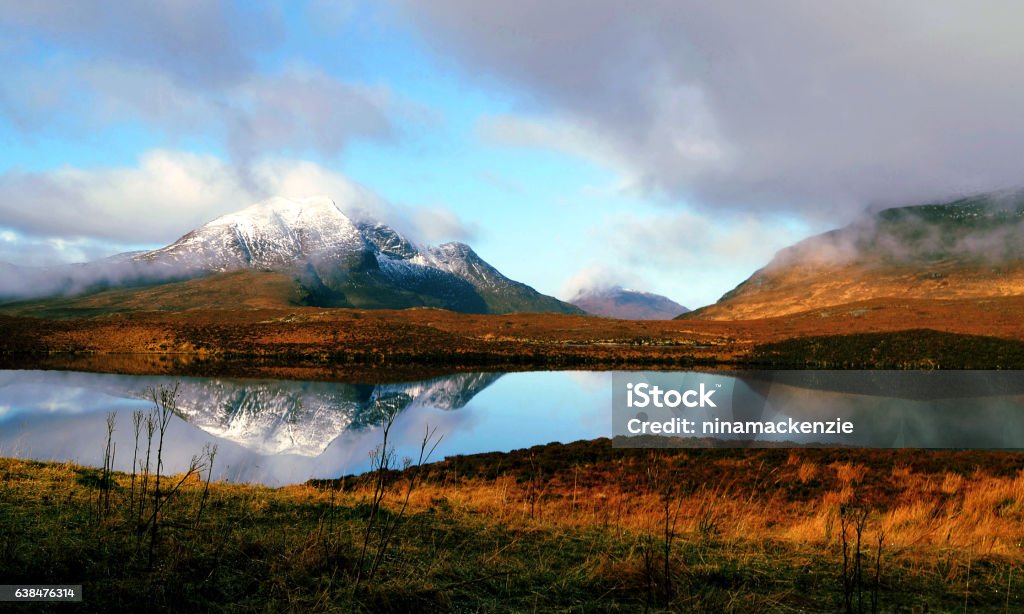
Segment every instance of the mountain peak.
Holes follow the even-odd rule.
[[[314,217],[343,218],[348,219],[332,199],[326,196],[314,196],[300,199],[292,199],[281,197],[273,197],[220,217],[210,222],[205,226],[219,226],[274,219],[288,223],[295,224],[304,219]]]
[[[171,245],[142,256],[144,260],[166,263],[178,267],[218,271],[224,271],[242,268],[280,269],[328,252],[356,252],[364,247],[365,241],[354,223],[327,197],[292,199],[275,197],[220,217],[190,232]]]
[[[466,243],[453,241],[440,244],[433,248],[433,251],[446,254],[453,256],[476,256],[475,251]]]
[[[385,223],[366,219],[352,220],[327,196],[302,199],[273,198],[218,218],[190,232],[168,247],[141,255],[137,260],[164,266],[168,270],[194,275],[251,269],[289,274],[301,287],[307,304],[329,307],[396,308],[427,306],[470,312],[548,311],[577,312],[573,307],[508,278],[480,258],[469,245],[454,242],[422,249]]]

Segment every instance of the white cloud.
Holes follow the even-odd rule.
[[[665,295],[692,308],[712,303],[770,260],[777,251],[823,228],[796,221],[785,217],[732,213],[709,214],[694,210],[666,211],[661,213],[639,215],[613,214],[596,221],[589,231],[593,242],[602,246],[603,260],[592,263],[569,278],[563,286],[560,296],[570,298],[581,290],[621,286]]]
[[[0,37],[14,42],[0,47],[5,79],[0,80],[0,118],[6,118],[26,135],[59,135],[63,138],[90,137],[108,127],[134,121],[159,133],[164,147],[175,147],[180,140],[198,137],[222,145],[242,167],[266,154],[291,155],[312,152],[328,157],[341,153],[354,138],[387,139],[395,134],[395,120],[430,121],[430,111],[394,97],[386,86],[344,81],[322,69],[286,57],[269,69],[261,65],[268,53],[279,47],[285,33],[279,8],[215,0],[207,2],[156,0],[123,11],[102,0],[83,0],[73,3],[42,0],[0,4]],[[318,15],[329,13],[343,19],[346,10],[341,3],[315,2],[306,8]]]
[[[76,251],[70,249],[46,250],[50,256],[64,255],[64,261],[103,251],[94,242],[105,241],[120,245],[165,244],[211,219],[273,196],[296,198],[327,194],[354,219],[377,219],[395,226],[416,240],[471,239],[477,228],[460,220],[453,212],[443,206],[417,207],[392,204],[338,173],[312,162],[282,158],[267,158],[253,164],[246,175],[240,175],[231,164],[214,156],[154,149],[142,155],[136,167],[89,169],[65,167],[50,171],[30,173],[11,171],[0,175],[0,216],[12,239],[39,249],[56,240],[81,247]]]
[[[0,83],[0,110],[24,131],[32,133],[60,128],[65,131],[87,133],[131,119],[161,130],[170,142],[189,137],[211,138],[224,143],[236,162],[243,166],[264,155],[279,152],[314,152],[328,157],[341,153],[354,138],[388,139],[395,133],[392,116],[415,118],[425,113],[408,103],[396,102],[388,88],[342,82],[315,68],[295,64],[269,74],[250,74],[214,88],[198,88],[145,65],[104,61],[53,60],[42,71],[38,66],[13,64],[9,70],[9,77]]]
[[[568,120],[563,120],[507,115],[482,116],[477,122],[475,130],[478,138],[485,143],[516,147],[550,149],[559,151],[588,160],[601,166],[628,174],[632,173],[629,163],[621,157],[612,145],[601,138],[600,134],[579,123],[574,123]]]
[[[648,286],[647,282],[635,273],[631,273],[624,268],[607,264],[592,262],[570,276],[562,285],[559,295],[564,300],[572,300],[582,292],[606,290],[615,287],[630,287],[642,290]]]
[[[467,223],[460,219],[456,213],[446,207],[436,206],[434,207],[421,207],[407,213],[411,220],[414,227],[414,234],[423,241],[433,243],[448,241],[470,242],[477,236],[479,229],[476,223]]]
[[[606,241],[620,252],[630,264],[643,266],[704,269],[712,270],[715,263],[728,264],[743,263],[747,270],[752,270],[769,261],[777,251],[808,235],[808,227],[803,224],[793,225],[777,217],[757,216],[750,214],[707,214],[688,210],[647,217],[619,215],[606,220],[606,228],[610,229]]]
[[[15,170],[0,175],[0,213],[5,225],[29,235],[44,236],[85,237],[143,242],[164,240],[171,234],[183,232],[212,213],[218,213],[235,208],[246,199],[246,191],[239,184],[236,173],[224,162],[212,156],[157,150],[144,153],[137,167],[86,169],[67,166],[49,171],[28,173]]]
[[[6,262],[32,266],[47,266],[65,263],[90,261],[132,249],[132,244],[112,244],[108,242],[88,239],[38,238],[23,236],[8,229],[0,233],[0,263]]]

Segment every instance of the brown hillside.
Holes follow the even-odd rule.
[[[870,219],[808,239],[780,252],[772,261],[714,304],[681,317],[692,319],[733,320],[776,317],[868,300],[904,301],[910,299],[956,300],[1024,296],[1024,199],[1020,193],[1008,200],[987,196],[944,204],[885,210]]]

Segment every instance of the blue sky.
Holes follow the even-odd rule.
[[[123,4],[90,0],[74,2],[0,3],[0,260],[31,264],[81,260],[169,243],[197,224],[272,195],[298,197],[327,192],[344,207],[356,202],[423,242],[464,240],[504,273],[564,299],[584,286],[618,284],[664,294],[690,307],[711,303],[769,260],[775,251],[801,238],[845,223],[865,208],[1012,185],[1015,169],[934,136],[956,130],[1004,156],[1019,148],[1018,87],[1007,87],[1005,76],[1021,57],[1016,37],[999,29],[1000,18],[925,25],[874,2],[853,20],[843,6],[813,14],[787,3],[768,18],[655,2],[627,15],[615,3],[531,2],[516,4],[448,0],[426,3],[310,0],[296,3],[162,2]],[[965,116],[963,103],[936,103],[922,116],[917,99],[958,80],[992,95]],[[874,43],[873,57],[864,53],[863,37],[874,17],[900,35]],[[921,77],[913,90],[893,86],[893,75],[912,66]],[[961,26],[983,44],[967,48]],[[963,67],[947,59],[972,48]],[[860,93],[864,104],[850,107],[850,92]],[[941,59],[946,73],[926,70]]]

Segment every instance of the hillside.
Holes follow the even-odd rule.
[[[687,314],[683,318],[729,320],[773,317],[874,299],[979,299],[1024,295],[1024,191],[1012,194],[978,196],[949,203],[888,209],[850,226],[812,237],[779,252],[771,262],[712,305]]]

